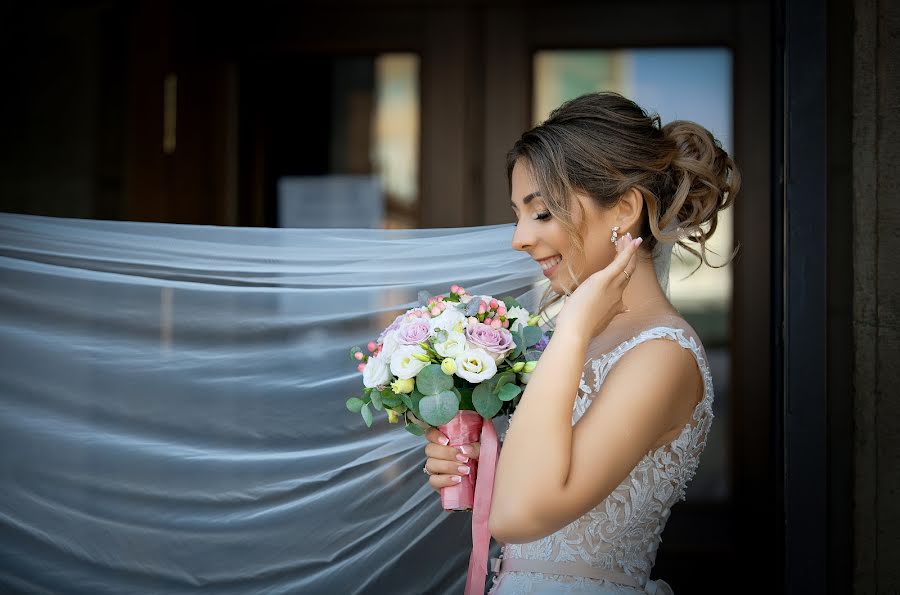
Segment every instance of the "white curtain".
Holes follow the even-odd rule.
[[[512,225],[426,230],[232,228],[58,219],[0,213],[0,591],[38,593],[461,593],[471,542],[469,513],[445,513],[422,472],[424,441],[380,416],[371,430],[344,406],[347,398],[360,392],[362,379],[348,351],[373,339],[399,312],[416,304],[419,290],[440,294],[457,282],[473,293],[520,296],[543,278],[529,256],[511,250]]]

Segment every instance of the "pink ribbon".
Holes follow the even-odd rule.
[[[498,437],[491,418],[483,421],[480,443],[480,452],[478,462],[480,481],[476,481],[472,523],[472,533],[473,547],[469,562],[465,591],[465,595],[484,595],[490,539],[488,524],[490,514],[496,465],[499,453]]]
[[[486,578],[490,539],[489,524],[496,465],[499,453],[499,442],[495,427],[490,419],[486,420],[477,412],[469,410],[462,410],[449,423],[437,427],[449,440],[448,446],[457,446],[474,442],[480,439],[480,451],[479,458],[469,463],[471,471],[469,475],[463,475],[461,483],[441,489],[442,504],[444,509],[448,511],[472,510],[472,549],[469,562],[465,595],[483,595]]]

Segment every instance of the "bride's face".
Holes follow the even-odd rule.
[[[512,175],[511,194],[512,209],[517,218],[517,225],[512,242],[513,249],[526,252],[541,265],[554,290],[561,295],[566,288],[571,292],[587,277],[608,265],[615,257],[615,247],[610,241],[613,214],[598,207],[586,195],[577,197],[583,209],[583,215],[573,208],[573,222],[578,229],[583,216],[585,222],[583,228],[584,253],[579,253],[573,245],[565,228],[551,215],[529,173],[527,165],[520,159],[515,164]],[[571,265],[576,277],[573,281],[566,265]]]

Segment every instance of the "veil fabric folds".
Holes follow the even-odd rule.
[[[512,225],[418,230],[236,228],[80,220],[0,214],[0,526],[0,591],[65,593],[445,593],[462,592],[471,541],[471,515],[445,513],[422,473],[424,441],[378,414],[371,430],[343,405],[361,391],[362,382],[348,351],[373,339],[398,313],[417,304],[420,290],[439,295],[456,282],[473,294],[540,296],[542,273],[527,255],[511,249]]]

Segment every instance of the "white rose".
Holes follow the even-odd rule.
[[[438,330],[452,331],[454,326],[459,322],[464,322],[466,319],[465,315],[459,309],[453,306],[447,308],[444,312],[430,320],[431,331],[434,333]]]
[[[466,341],[466,337],[463,333],[451,332],[447,332],[447,340],[440,342],[435,342],[433,346],[436,352],[443,357],[455,358],[463,353],[469,346]]]
[[[511,307],[513,308],[508,309],[506,317],[508,319],[515,319],[513,323],[511,323],[510,331],[515,332],[526,326],[530,315],[526,309],[517,306]]]
[[[365,365],[363,372],[363,378],[364,386],[368,388],[374,388],[380,385],[386,385],[390,379],[390,375],[387,362],[382,352],[377,357],[370,357]]]
[[[481,348],[476,348],[472,349],[468,349],[459,355],[455,359],[457,367],[456,375],[469,381],[475,383],[479,383],[491,378],[497,373],[497,369],[496,364],[492,356],[488,352]]]
[[[400,345],[394,352],[391,358],[390,366],[390,370],[398,379],[406,379],[415,377],[428,363],[413,357],[414,353],[425,355],[426,351],[417,345]]]

